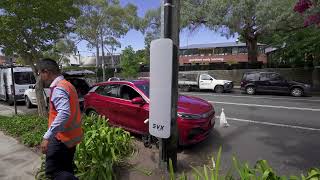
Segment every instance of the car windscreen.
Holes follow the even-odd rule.
[[[136,87],[140,90],[149,98],[149,84],[137,84]]]
[[[31,84],[35,84],[36,82],[35,78],[32,72],[14,72],[14,79],[16,84],[21,85]]]

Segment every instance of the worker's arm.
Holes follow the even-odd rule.
[[[71,114],[70,107],[70,101],[69,94],[64,88],[60,87],[55,87],[52,93],[52,96],[50,100],[53,103],[54,107],[58,113],[56,117],[47,131],[43,137],[43,138],[48,140],[52,138],[57,134],[55,133],[62,131],[65,124],[68,120]]]

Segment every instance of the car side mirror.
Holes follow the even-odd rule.
[[[132,102],[131,100],[132,104],[140,104],[141,105],[145,103],[144,99],[141,97],[137,97],[133,99],[132,98]]]
[[[35,89],[35,85],[29,85],[29,89]]]
[[[213,78],[210,78],[211,81],[213,81]]]

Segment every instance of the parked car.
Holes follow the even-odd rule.
[[[76,89],[78,94],[80,106],[81,109],[83,109],[84,103],[84,95],[86,95],[90,89],[90,87],[89,85],[83,77],[84,77],[83,71],[69,71],[71,72],[67,72],[63,73],[64,76],[66,80],[70,82]],[[26,90],[24,94],[27,108],[32,108],[32,107],[37,105],[35,89],[34,86],[30,86],[29,89]],[[50,90],[49,88],[45,88],[44,91],[44,95],[47,108],[48,106],[48,99],[50,95]],[[87,73],[89,72],[84,72]]]
[[[109,124],[121,127],[129,131],[143,135],[149,134],[148,128],[148,124],[143,122],[148,119],[149,113],[149,80],[137,80],[135,81],[113,81],[101,83],[94,86],[85,97],[85,113],[89,115],[92,114],[97,114],[106,116],[109,120]],[[215,111],[213,106],[207,101],[194,97],[184,96],[180,96],[178,102],[178,114],[177,123],[179,131],[179,145],[185,145],[197,143],[206,139],[210,131],[215,124]]]
[[[24,94],[26,90],[27,89],[28,89],[30,85],[34,85],[36,81],[33,74],[31,67],[24,67],[20,66],[22,67],[14,67],[13,70],[13,75],[11,72],[11,68],[9,67],[0,67],[0,100],[2,100],[6,101],[9,105],[13,105],[14,103],[13,88],[13,83],[15,86],[15,93],[16,101],[24,101]],[[12,80],[12,76],[13,76],[14,82],[14,84]]]
[[[233,82],[228,80],[219,80],[213,77],[208,74],[200,74],[196,75],[192,74],[187,75],[186,73],[178,82],[179,88],[185,91],[198,90],[212,90],[218,93],[221,93],[232,90],[233,88]]]
[[[270,92],[285,93],[290,94],[293,96],[298,97],[309,94],[311,87],[309,84],[302,83],[294,81],[289,81],[285,79],[279,74],[275,72],[246,72],[243,76],[241,83],[241,90],[246,92],[248,94],[252,95],[256,93],[257,92]]]

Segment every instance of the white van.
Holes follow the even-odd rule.
[[[15,90],[16,100],[19,101],[24,101],[24,94],[25,90],[36,83],[36,80],[30,67],[14,67],[13,70],[13,75],[15,83]],[[9,67],[4,67],[0,68],[0,100],[2,100],[7,101],[9,105],[12,105],[14,100],[13,95],[13,86],[11,68]]]

